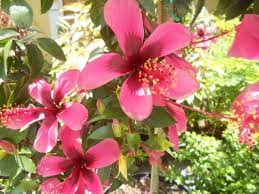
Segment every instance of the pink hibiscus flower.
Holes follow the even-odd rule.
[[[255,143],[253,139],[255,135],[255,134],[259,133],[259,82],[256,83],[251,85],[250,85],[243,91],[241,93],[234,101],[232,105],[231,109],[234,113],[238,119],[238,121],[240,125],[240,130],[239,137],[240,143],[244,143],[249,145],[251,148]]]
[[[236,28],[236,35],[233,43],[232,46],[229,51],[229,56],[236,57],[240,57],[252,60],[259,60],[259,15],[251,14],[246,14],[243,19],[241,23]]]
[[[51,87],[44,79],[40,79],[29,85],[29,92],[30,96],[45,107],[36,107],[30,106],[27,108],[7,108],[1,111],[0,118],[2,124],[9,128],[14,130],[19,129],[39,120],[43,119],[43,123],[39,129],[34,143],[34,148],[39,152],[43,152],[43,153],[51,151],[57,143],[58,131],[58,120],[62,121],[65,125],[69,127],[73,130],[80,130],[87,119],[88,115],[87,109],[82,105],[78,103],[73,103],[71,102],[67,103],[62,101],[66,94],[67,94],[78,85],[79,70],[71,70],[62,74],[58,77],[54,88],[53,95],[51,93]]]
[[[113,53],[106,54],[94,60],[87,64],[81,73],[79,83],[82,88],[89,90],[99,87],[114,79],[127,74],[128,78],[124,82],[121,88],[120,95],[120,103],[123,110],[130,118],[137,120],[144,120],[151,114],[153,106],[157,100],[166,97],[176,99],[180,99],[193,93],[200,87],[194,76],[192,66],[181,59],[172,53],[188,45],[191,40],[191,34],[187,28],[180,24],[169,22],[159,25],[144,42],[144,29],[141,11],[136,0],[108,0],[104,8],[104,17],[107,24],[114,32],[124,56],[123,58],[119,54]],[[183,63],[188,66],[182,66],[181,63]]]
[[[72,169],[71,174],[67,177],[63,183],[61,183],[56,179],[51,179],[44,183],[41,188],[43,194],[55,193],[70,194],[74,193],[79,194],[86,193],[86,191],[96,194],[102,194],[103,192],[102,186],[98,176],[96,174],[94,169],[102,168],[108,166],[112,164],[118,160],[120,155],[120,149],[118,143],[114,140],[110,139],[106,139],[95,145],[87,150],[85,154],[83,152],[80,141],[80,131],[74,131],[65,126],[60,129],[60,136],[62,147],[65,157],[55,156],[52,155],[44,156],[40,162],[37,168],[38,174],[44,177],[54,176],[69,170]]]

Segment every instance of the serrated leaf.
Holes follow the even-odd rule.
[[[42,49],[49,53],[49,54],[57,59],[62,60],[60,61],[65,61],[66,59],[66,58],[62,49],[55,41],[49,38],[39,38],[36,40]]]
[[[93,139],[98,140],[108,138],[114,138],[114,134],[112,128],[112,126],[110,125],[106,125],[108,126],[104,126],[97,129],[92,133],[88,136],[88,139]]]
[[[25,156],[20,155],[16,155],[15,158],[16,161],[19,167],[20,168],[25,171],[31,173],[36,173],[36,167],[33,161],[29,158]]]
[[[41,14],[43,14],[47,12],[51,7],[54,1],[55,0],[41,0]]]
[[[30,44],[26,46],[27,50],[27,56],[30,70],[31,70],[32,77],[34,77],[38,75],[41,71],[44,63],[44,60],[43,55],[41,51],[36,44],[30,43],[32,44]]]
[[[144,122],[148,125],[155,128],[162,128],[167,127],[173,124],[174,122],[174,120],[168,112],[163,108],[159,107],[155,107],[152,112],[152,113]]]
[[[19,33],[13,30],[9,29],[1,29],[0,32],[0,41],[1,41],[14,37],[19,35]]]
[[[13,1],[12,4],[9,9],[10,15],[10,16],[12,20],[16,25],[17,26],[23,28],[27,28],[31,27],[33,19],[33,11],[31,7],[26,1],[22,0],[15,0],[17,1]]]
[[[119,171],[126,180],[128,180],[127,164],[127,158],[125,156],[121,155],[119,159]]]
[[[142,6],[150,15],[155,16],[155,4],[153,0],[140,0],[140,3]]]

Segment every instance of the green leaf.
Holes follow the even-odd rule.
[[[253,11],[255,14],[259,14],[259,0],[254,0],[254,4]]]
[[[132,146],[134,148],[138,148],[140,144],[141,140],[140,135],[136,133],[128,133],[127,136],[127,141],[131,147]]]
[[[0,176],[10,176],[15,174],[17,170],[18,167],[15,161],[15,160],[14,156],[10,155],[6,155],[5,157],[0,160]]]
[[[12,142],[15,144],[19,143],[20,142],[24,139],[26,138],[28,131],[28,130],[21,132],[12,130],[5,128],[0,128],[0,139],[4,139]]]
[[[14,37],[19,35],[19,33],[13,30],[9,29],[1,29],[0,32],[0,41],[1,41]]]
[[[27,193],[31,192],[30,193],[33,191],[36,191],[38,189],[39,185],[37,182],[38,181],[32,180],[25,180],[23,181],[11,191],[11,194],[16,194]]]
[[[242,1],[244,0],[240,0],[236,1],[229,6],[226,11],[226,20],[229,20],[239,16],[239,15],[244,14],[253,1],[254,0],[250,0]]]
[[[114,138],[114,134],[112,128],[112,126],[110,125],[106,125],[108,126],[104,126],[97,129],[92,133],[88,136],[88,139],[93,139],[98,140],[108,138]]]
[[[103,184],[109,179],[111,172],[111,166],[109,166],[104,168],[98,169],[98,176]]]
[[[66,58],[61,47],[53,40],[49,38],[39,38],[35,41],[37,41],[41,48],[45,50],[47,52],[52,56],[59,60],[64,61],[66,60]]]
[[[1,8],[5,13],[9,14],[9,9],[11,4],[11,0],[1,0]]]
[[[153,0],[140,0],[141,7],[142,5],[143,7],[150,15],[155,16],[155,5]]]
[[[10,7],[9,12],[10,10],[10,15],[12,20],[16,25],[17,26],[23,28],[27,28],[31,27],[33,19],[33,11],[31,7],[26,1],[22,0],[17,0],[13,1],[11,6]]]
[[[4,68],[3,72],[2,79],[5,79],[7,77],[8,65],[8,58],[12,47],[13,41],[11,40],[9,40],[5,46],[4,49],[4,54],[3,61],[4,59],[3,64],[4,64],[3,68]],[[2,70],[1,71],[2,73]]]
[[[25,171],[31,173],[36,173],[36,167],[33,161],[29,158],[25,156],[20,155],[16,155],[15,158],[16,161],[19,167],[20,168]]]
[[[175,122],[174,120],[168,112],[163,108],[159,107],[155,107],[153,110],[153,111],[149,118],[147,118],[144,122],[152,127],[157,128],[162,128],[167,127],[171,125]]]
[[[41,51],[36,44],[30,43],[32,44],[30,44],[26,46],[27,50],[27,56],[29,64],[29,67],[31,71],[32,77],[38,76],[37,75],[41,72],[44,62],[44,60],[43,55]]]
[[[43,14],[47,12],[51,7],[54,1],[55,0],[41,0],[41,14]]]

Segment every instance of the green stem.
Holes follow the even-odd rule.
[[[159,184],[159,175],[158,171],[159,173],[158,165],[152,165],[151,168],[151,177],[150,190],[150,194],[158,194]]]

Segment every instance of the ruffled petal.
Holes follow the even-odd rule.
[[[104,140],[87,150],[85,158],[86,158],[86,164],[87,168],[102,168],[108,166],[112,164],[118,160],[121,153],[120,150],[118,143],[115,140],[111,139],[106,139]]]
[[[65,155],[70,158],[73,159],[79,159],[83,158],[83,152],[81,142],[82,142],[81,137],[81,132],[72,130],[68,127],[65,124],[60,130],[59,135],[61,142],[62,149]]]
[[[182,134],[182,132],[186,131],[187,127],[187,119],[185,113],[183,109],[169,102],[170,103],[167,103],[168,110],[172,117],[175,119],[176,123],[175,125],[178,131],[179,130]]]
[[[109,53],[111,54],[106,54],[88,63],[80,74],[80,76],[79,83],[82,88],[89,90],[94,89],[103,85],[114,79],[119,77],[130,71],[131,71],[130,67],[120,55],[113,53]]]
[[[176,125],[172,125],[174,126],[170,126],[169,129],[168,133],[168,137],[173,146],[173,148],[175,151],[179,151],[179,140],[178,133]]]
[[[88,111],[82,104],[78,103],[65,103],[64,105],[63,103],[64,109],[58,114],[58,118],[63,121],[65,125],[67,125],[70,129],[75,130],[81,130],[84,123],[87,121],[88,117]]]
[[[116,36],[122,50],[125,55],[130,58],[137,56],[140,48],[142,46],[144,37],[144,33],[142,17],[141,11],[136,0],[108,0],[104,8],[104,17],[107,24],[112,29]]]
[[[147,87],[142,87],[141,83],[138,80],[136,75],[133,75],[126,79],[122,86],[120,94],[120,104],[122,108],[126,115],[133,119],[138,120],[140,121],[145,119],[151,114],[153,105],[152,96],[150,89]]]
[[[236,33],[234,41],[229,51],[228,55],[234,57],[241,57],[246,59],[255,60],[259,60],[259,15],[253,14],[248,14],[246,15],[245,15],[241,23],[236,28]]]
[[[37,133],[36,140],[35,138],[34,145],[34,149],[38,151],[38,152],[45,153],[50,152],[55,146],[57,142],[58,132],[58,122],[55,116],[47,116],[43,121],[43,122]]]
[[[51,178],[45,181],[41,184],[40,189],[42,194],[60,194],[61,192],[62,187],[62,183],[56,178]]]
[[[79,78],[79,74],[80,74],[79,70],[70,70],[63,73],[60,76],[59,75],[55,84],[54,92],[53,94],[55,103],[58,104],[64,97],[64,96],[77,86]]]
[[[141,49],[140,53],[142,60],[146,60],[150,58],[153,58],[165,56],[175,51],[185,47],[190,43],[191,39],[191,34],[189,30],[184,25],[176,23],[171,22],[167,22],[158,26],[152,33],[144,43],[144,44]]]
[[[35,100],[41,104],[45,106],[49,107],[54,105],[53,101],[51,97],[51,88],[49,84],[43,79],[38,79],[40,80],[37,80],[28,86],[28,91],[30,96]]]
[[[87,191],[89,191],[94,194],[103,194],[103,190],[101,182],[98,176],[93,172],[89,170],[85,169],[84,169],[80,171],[82,172],[81,173],[84,178],[84,181]]]
[[[38,165],[37,169],[37,173],[42,176],[45,177],[57,175],[66,171],[70,169],[74,164],[72,160],[63,157],[55,156],[44,156]]]

